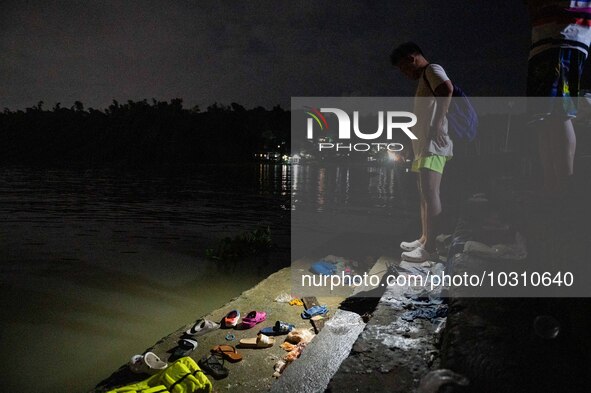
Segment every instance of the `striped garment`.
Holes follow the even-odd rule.
[[[529,56],[530,58],[550,48],[572,48],[582,51],[587,57],[591,40],[591,1],[568,1],[546,0],[527,0],[532,23],[532,43]]]

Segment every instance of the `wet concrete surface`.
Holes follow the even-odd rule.
[[[353,346],[351,354],[343,363],[330,382],[327,392],[394,392],[407,393],[415,391],[418,386],[421,377],[431,370],[437,368],[439,363],[438,343],[440,335],[435,333],[436,325],[429,320],[419,319],[409,322],[400,318],[408,309],[408,303],[404,292],[410,288],[393,286],[387,288],[380,299],[366,327]],[[399,261],[391,258],[383,257],[377,262],[392,263],[398,265]]]
[[[525,296],[517,296],[506,287],[497,292],[489,290],[483,298],[475,288],[456,288],[452,287],[448,293],[449,314],[441,337],[434,333],[434,325],[427,321],[416,320],[410,324],[400,320],[400,315],[404,310],[398,293],[390,294],[391,288],[381,298],[372,318],[355,344],[351,354],[330,382],[328,392],[419,392],[420,379],[433,370],[449,369],[467,378],[469,382],[466,387],[444,382],[440,389],[427,392],[464,393],[558,393],[591,391],[587,375],[591,367],[591,312],[591,298],[561,297],[564,286],[539,298],[524,290]],[[492,195],[465,205],[453,236],[458,244],[453,245],[446,272],[456,274],[479,274],[484,271],[543,271],[581,267],[583,279],[588,260],[587,246],[591,241],[588,225],[589,207],[584,205],[585,197],[575,195],[558,205],[543,201],[535,194],[509,188],[508,192]],[[474,240],[488,244],[513,243],[517,230],[527,241],[527,256],[524,260],[476,257],[462,252],[465,241]]]

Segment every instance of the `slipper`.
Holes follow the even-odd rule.
[[[438,259],[436,253],[431,253],[426,250],[422,247],[418,247],[411,251],[404,252],[400,255],[402,259],[407,262],[420,263],[424,262],[428,260],[433,261],[437,261]]]
[[[242,360],[242,354],[238,353],[235,347],[230,345],[217,345],[212,348],[211,351],[214,354],[218,354],[224,358],[231,362],[237,362]]]
[[[223,322],[224,327],[228,328],[229,327],[234,327],[237,325],[238,321],[240,318],[240,312],[237,310],[232,310],[224,317]]]
[[[301,313],[301,317],[304,319],[309,319],[314,316],[319,315],[323,315],[327,313],[329,309],[325,306],[314,306]]]
[[[198,344],[199,343],[195,340],[189,339],[181,339],[179,342],[178,346],[174,352],[173,353],[173,357],[175,358],[179,358],[187,356],[197,348]]]
[[[292,331],[295,327],[293,324],[291,324],[284,322],[280,321],[276,321],[275,326],[271,327],[268,327],[261,329],[259,333],[269,336],[275,336],[280,335],[287,334]]]
[[[223,358],[221,363],[218,359],[216,355],[212,355],[208,357],[204,356],[199,360],[198,364],[206,373],[210,375],[215,379],[222,379],[228,376],[229,370],[223,366]]]
[[[262,311],[250,311],[242,320],[242,328],[247,329],[251,328],[257,324],[266,320],[266,312]]]
[[[209,320],[205,319],[200,319],[195,322],[194,326],[187,330],[185,334],[192,336],[199,336],[207,333],[212,330],[218,329],[220,326],[219,324]]]
[[[152,352],[147,352],[143,355],[134,355],[129,362],[129,366],[132,372],[140,374],[148,374],[152,375],[166,368],[168,364],[160,359],[157,355]]]
[[[404,241],[400,243],[400,248],[405,251],[411,251],[419,247],[421,247],[423,246],[423,242],[422,244],[418,239],[411,242],[404,242]]]
[[[274,346],[275,341],[275,337],[269,337],[263,334],[258,334],[256,338],[241,339],[239,343],[241,347],[250,348],[266,348]]]

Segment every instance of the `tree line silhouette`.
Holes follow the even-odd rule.
[[[120,103],[115,100],[104,111],[86,107],[78,100],[69,108],[64,108],[58,103],[50,110],[44,110],[42,101],[35,106],[22,110],[12,111],[6,108],[0,115],[0,164],[69,165],[122,165],[143,166],[166,165],[179,166],[203,163],[216,163],[242,162],[253,159],[255,153],[267,150],[279,151],[283,154],[289,151],[290,113],[278,106],[268,110],[260,106],[248,110],[239,104],[222,105],[215,103],[202,112],[197,106],[190,109],[184,109],[182,99],[176,98],[169,101],[145,100]]]

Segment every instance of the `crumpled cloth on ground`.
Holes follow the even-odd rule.
[[[290,303],[293,299],[293,297],[289,294],[285,292],[283,292],[277,296],[274,300],[275,302],[282,303]]]
[[[316,262],[311,265],[309,271],[315,274],[326,275],[331,275],[336,274],[337,270],[335,263],[326,261],[325,260],[321,260]]]
[[[347,274],[352,273],[354,268],[360,265],[356,261],[333,255],[329,255],[322,259],[325,261],[334,263],[336,270],[336,274],[346,273]]]
[[[302,352],[305,348],[309,342],[302,341],[297,344],[291,344],[286,341],[280,346],[289,352],[283,356],[280,360],[275,363],[274,367],[275,373],[274,371],[273,377],[278,378],[288,365],[295,360],[300,357]]]
[[[298,344],[301,342],[309,342],[316,336],[309,329],[303,328],[297,328],[288,333],[285,339],[286,342],[294,344]]]
[[[515,244],[498,244],[491,246],[475,241],[467,241],[464,246],[464,253],[480,257],[486,258],[506,260],[520,260],[527,257],[527,251],[525,237],[518,232],[515,234]]]
[[[307,345],[309,343],[305,342],[300,342],[300,343],[296,345],[293,349],[283,356],[283,360],[287,362],[288,363],[290,363],[300,357],[303,350]]]
[[[439,297],[440,295],[440,291],[430,291],[423,289],[422,291],[415,293],[404,293],[405,297],[413,304],[418,305],[437,305],[443,303],[443,298]]]
[[[408,311],[401,315],[402,319],[408,322],[412,322],[416,319],[426,319],[432,322],[437,318],[447,317],[448,311],[448,306],[445,304],[432,304],[424,306],[419,306],[413,310]]]

